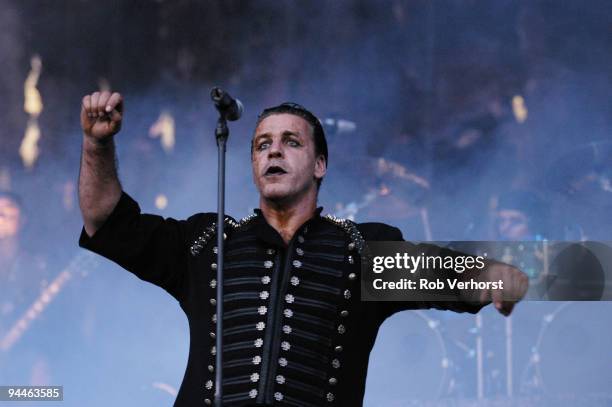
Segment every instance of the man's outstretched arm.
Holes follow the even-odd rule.
[[[84,223],[84,229],[89,236],[93,236],[104,223],[115,207],[121,196],[122,191],[117,172],[115,152],[114,135],[120,130],[123,116],[123,99],[119,93],[105,92],[95,92],[83,98],[80,117],[83,135],[82,153],[79,180],[79,201]]]

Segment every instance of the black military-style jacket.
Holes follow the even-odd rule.
[[[259,212],[240,221],[227,220],[224,268],[224,406],[272,405],[306,407],[335,406],[361,406],[364,393],[368,359],[380,325],[389,316],[398,310],[420,308],[439,308],[476,313],[482,306],[457,302],[423,304],[418,302],[389,303],[360,302],[360,250],[364,240],[402,240],[401,232],[396,228],[380,223],[359,224],[330,217],[320,217],[320,207],[314,217],[299,228],[288,245]],[[187,367],[175,406],[212,406],[215,373],[216,271],[216,213],[197,214],[183,221],[140,213],[139,205],[124,192],[113,213],[91,239],[82,231],[79,244],[114,261],[140,278],[162,287],[176,298],[188,319],[190,330],[190,349]]]

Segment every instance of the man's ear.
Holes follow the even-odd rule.
[[[327,167],[327,164],[324,156],[323,155],[319,155],[316,160],[315,165],[315,170],[314,174],[316,178],[321,179],[325,176]]]

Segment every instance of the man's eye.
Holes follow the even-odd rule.
[[[298,142],[294,140],[289,140],[287,143],[288,145],[292,147],[296,147],[300,146],[299,142]]]
[[[264,142],[262,143],[257,146],[257,150],[263,150],[269,147],[270,143],[268,142]]]

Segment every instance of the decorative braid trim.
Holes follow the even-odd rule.
[[[206,227],[202,233],[193,243],[190,247],[190,252],[193,257],[197,256],[200,252],[213,237],[216,236],[217,230],[217,226],[215,221],[210,226]],[[258,214],[251,214],[237,221],[229,217],[225,217],[224,224],[230,228],[234,231],[244,226],[253,220]]]
[[[322,218],[329,222],[342,229],[349,237],[351,241],[355,246],[357,252],[361,254],[365,246],[365,241],[357,227],[356,223],[350,220],[342,218],[339,218],[330,214],[328,214]]]

